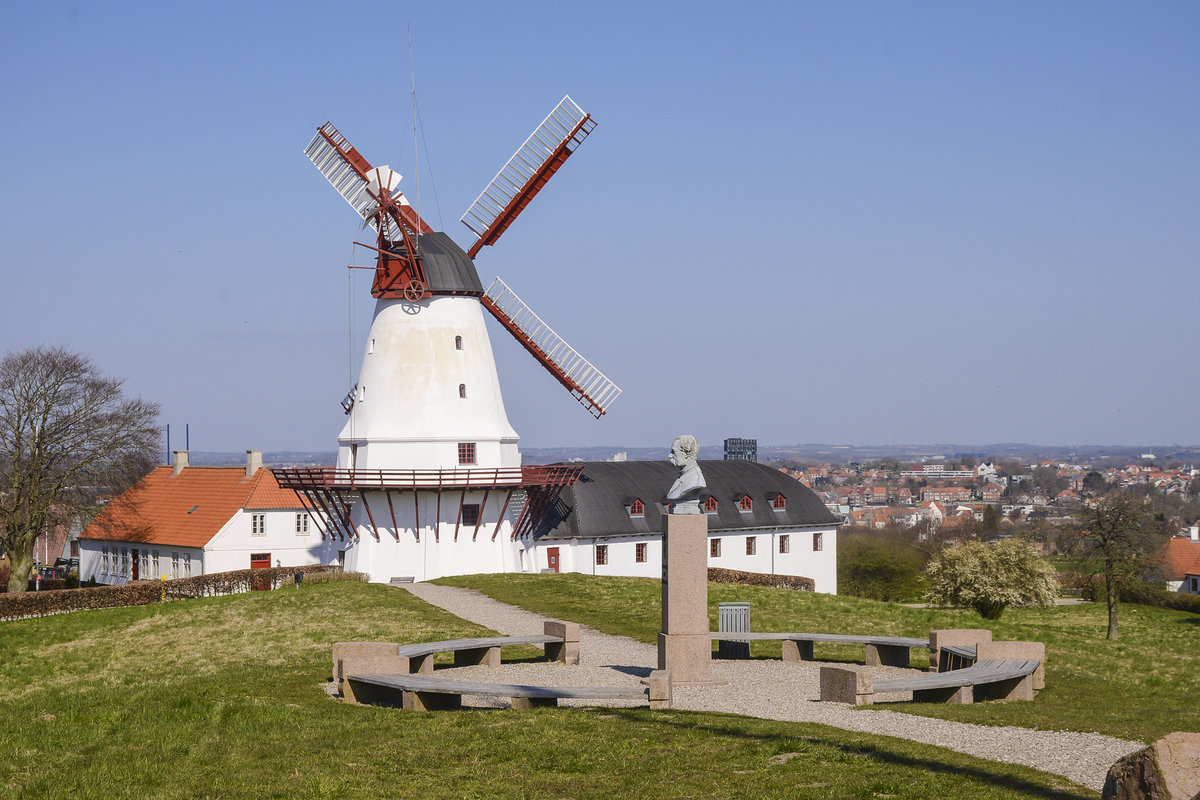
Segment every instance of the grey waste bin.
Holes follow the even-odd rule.
[[[729,633],[750,632],[750,604],[746,602],[726,602],[718,604],[718,632],[723,633]],[[750,654],[749,640],[718,640],[718,657],[725,659],[748,659]]]

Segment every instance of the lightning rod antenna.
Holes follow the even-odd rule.
[[[415,75],[415,68],[413,52],[411,26],[411,21],[408,25],[408,37],[410,68],[411,96],[411,109],[413,124],[414,168],[415,198],[417,215],[421,216],[421,206],[419,172],[419,153],[417,139],[416,98]],[[415,233],[419,242],[420,230]]]

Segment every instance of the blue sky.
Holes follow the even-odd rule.
[[[135,393],[161,402],[173,432],[190,423],[193,449],[331,449],[343,420],[338,402],[353,381],[372,306],[368,272],[345,270],[358,229],[353,213],[301,154],[316,127],[330,119],[367,158],[405,173],[402,189],[416,202],[408,42],[410,29],[420,121],[420,212],[466,246],[472,237],[457,217],[561,96],[573,96],[600,125],[498,245],[475,260],[485,284],[496,274],[625,390],[604,419],[594,421],[497,326],[491,330],[509,417],[527,446],[656,444],[688,430],[707,445],[738,434],[769,443],[895,443],[1194,444],[1200,441],[1200,361],[1195,351],[1200,273],[1200,5],[1188,2],[840,3],[479,3],[6,3],[0,4],[0,251],[6,279],[0,298],[0,341],[5,349],[52,343],[87,353]]]

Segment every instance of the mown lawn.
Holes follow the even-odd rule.
[[[518,797],[625,798],[741,797],[874,798],[1087,798],[1095,795],[1060,778],[913,743],[807,725],[673,711],[581,709],[418,713],[348,706],[327,697],[319,685],[329,677],[331,642],[364,639],[410,642],[482,634],[482,630],[387,586],[341,583],[135,608],[76,613],[35,620],[0,623],[0,797],[27,798],[467,798]]]
[[[715,630],[719,601],[750,601],[753,630],[875,634],[926,637],[930,630],[944,628],[989,628],[995,640],[1035,640],[1047,643],[1046,687],[1032,703],[989,703],[966,706],[915,704],[882,706],[911,713],[975,723],[1103,733],[1121,738],[1151,741],[1173,730],[1200,731],[1200,673],[1194,662],[1200,651],[1200,615],[1126,604],[1120,607],[1120,638],[1115,643],[1105,640],[1106,612],[1101,603],[1040,609],[1007,609],[1000,621],[988,621],[967,610],[912,608],[892,603],[749,586],[711,583],[709,587],[710,619]],[[581,622],[606,632],[626,635],[653,644],[661,624],[660,583],[655,579],[613,578],[572,574],[552,575],[509,574],[451,577],[438,582],[479,589],[495,598],[542,614]],[[816,645],[817,659],[862,661],[862,646]],[[779,644],[754,643],[753,656],[779,658]],[[928,667],[928,651],[913,649],[913,667]]]

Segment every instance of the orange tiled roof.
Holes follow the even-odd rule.
[[[1200,561],[1200,542],[1192,542],[1189,538],[1181,537],[1174,537],[1166,542],[1157,552],[1154,557],[1156,562],[1160,565],[1164,579],[1170,581],[1181,580],[1189,572],[1193,572]]]
[[[280,488],[271,470],[259,469],[252,477],[246,478],[244,468],[222,468],[188,467],[175,476],[170,466],[163,466],[154,470],[135,486],[110,503],[79,536],[85,539],[131,541],[190,547],[204,547],[238,511],[244,508],[302,509],[306,506],[292,490]]]

